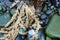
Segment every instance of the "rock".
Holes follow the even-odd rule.
[[[42,27],[46,27],[46,25],[47,25],[49,21],[49,17],[43,20],[41,25]]]
[[[53,40],[49,37],[46,37],[46,40]]]
[[[21,35],[21,33],[25,33],[26,32],[25,28],[20,28],[18,33]]]
[[[10,11],[12,15],[15,14],[16,9],[11,9],[11,11]]]
[[[60,15],[60,7],[58,10],[58,15]]]
[[[45,40],[45,36],[43,30],[45,29],[40,29],[38,33],[38,40]]]
[[[49,21],[49,18],[46,18],[45,21],[45,25],[47,25]]]
[[[15,40],[25,40],[23,39],[22,39],[20,35],[18,35]]]
[[[0,3],[4,1],[5,0],[0,0]]]
[[[47,15],[46,17],[46,14],[41,14],[41,18],[42,20],[46,19]]]
[[[45,5],[45,8],[44,6],[43,11],[46,11],[47,9],[47,5]]]
[[[8,23],[11,18],[9,14],[7,13],[2,14],[4,15],[0,15],[0,26],[5,26],[7,23],[7,21]]]
[[[50,21],[46,29],[46,33],[49,37],[53,37],[54,38],[55,37],[60,38],[60,15],[59,17],[56,13],[55,16],[54,14]]]
[[[46,12],[47,16],[51,16],[53,14],[53,10],[47,10]]]
[[[0,12],[2,10],[2,6],[0,6]]]
[[[9,0],[7,0],[5,4],[9,7],[12,5],[12,1],[11,3]]]
[[[18,2],[16,6],[18,7],[20,4],[20,0],[14,0],[14,2]]]
[[[54,6],[51,6],[51,9],[54,9]]]
[[[31,38],[35,33],[36,32],[32,29],[28,31],[28,38]]]
[[[0,33],[0,38],[4,37],[4,34],[2,33]]]

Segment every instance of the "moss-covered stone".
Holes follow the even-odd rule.
[[[56,37],[60,38],[60,15],[59,17],[56,13],[52,18],[50,22],[47,27],[46,32],[48,36],[52,37]]]

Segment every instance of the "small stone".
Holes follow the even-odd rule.
[[[55,6],[51,6],[51,9],[55,8],[53,7]]]
[[[10,11],[13,16],[15,13],[16,9],[11,9],[11,11]]]
[[[40,25],[43,27],[44,27],[48,24],[49,20],[49,18],[45,18],[47,19],[43,20],[43,24]]]
[[[0,0],[0,3],[4,1],[5,0]]]
[[[24,28],[20,28],[19,30],[19,34],[22,33],[24,33],[26,30]]]
[[[58,15],[60,15],[60,7],[58,10]]]
[[[18,35],[15,40],[23,40],[20,35]]]
[[[48,24],[49,18],[48,18],[46,19],[45,20],[45,24]]]
[[[7,21],[8,23],[11,18],[9,14],[10,13],[5,13],[2,15],[0,15],[0,26],[5,26],[7,23]]]
[[[35,33],[36,32],[32,29],[28,31],[28,38],[31,38]]]
[[[45,7],[44,6],[43,11],[46,11],[48,6],[46,4]]]
[[[48,36],[52,38],[56,37],[59,38],[60,38],[60,16],[56,14],[54,14],[51,19],[49,23],[46,27],[47,27],[46,30],[47,37]]]
[[[42,20],[46,19],[47,15],[46,17],[46,14],[42,14],[41,17]]]
[[[4,35],[3,33],[0,33],[0,38],[5,36]]]
[[[0,10],[2,10],[2,6],[0,4]]]
[[[47,10],[46,14],[49,15],[52,13],[52,10]]]
[[[19,2],[21,1],[19,0],[15,0],[13,1],[17,3],[16,7],[17,5],[17,7],[21,4]]]
[[[44,29],[40,29],[38,32],[38,40],[45,40],[44,30],[43,32]]]
[[[12,5],[12,1],[11,3],[9,0],[7,0],[5,4],[9,7]]]

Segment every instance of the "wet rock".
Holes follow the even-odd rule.
[[[46,34],[50,37],[54,37],[52,38],[56,37],[60,38],[60,16],[59,16],[56,14],[54,14],[54,15],[51,19],[46,29]]]
[[[22,36],[18,35],[15,40],[23,40],[25,39],[22,39]]]
[[[53,14],[53,10],[47,10],[46,12],[47,16],[51,16]]]
[[[47,15],[46,17],[46,14],[41,14],[41,18],[42,20],[46,19]]]
[[[21,35],[23,34],[20,33],[25,33],[26,31],[26,29],[24,28],[20,28],[18,33]]]
[[[9,14],[7,13],[2,14],[4,15],[0,15],[0,26],[4,26],[8,23],[6,22],[9,22],[10,18],[11,18]]]
[[[43,32],[44,29],[40,29],[38,33],[38,40],[45,40],[44,30]]]
[[[0,0],[0,3],[4,1],[5,0]]]
[[[12,1],[11,3],[9,0],[7,0],[5,4],[9,7],[12,5]]]
[[[49,37],[46,37],[46,40],[53,40]]]
[[[35,33],[36,32],[32,29],[28,31],[28,39],[32,37]]]
[[[11,9],[10,11],[11,15],[14,15],[16,10],[17,9]]]
[[[58,15],[60,15],[60,7],[58,10]]]
[[[2,33],[0,33],[0,38],[4,37],[4,34]]]

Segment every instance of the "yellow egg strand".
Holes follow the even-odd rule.
[[[7,40],[15,40],[15,39],[18,34],[19,28],[23,28],[28,29],[26,28],[32,27],[36,29],[35,32],[38,33],[38,31],[41,27],[41,24],[40,26],[39,21],[40,23],[39,18],[38,19],[35,13],[35,10],[31,11],[31,10],[23,1],[23,5],[20,5],[20,8],[18,7],[15,14],[13,15],[10,21],[6,24],[4,28],[1,28],[0,33],[4,33],[4,37],[2,38],[0,38],[2,40],[2,39]],[[25,31],[27,32],[20,34],[23,35],[27,35],[28,31]],[[35,20],[35,23],[34,24],[30,24],[34,21],[32,20]],[[20,12],[18,10],[19,8]]]

